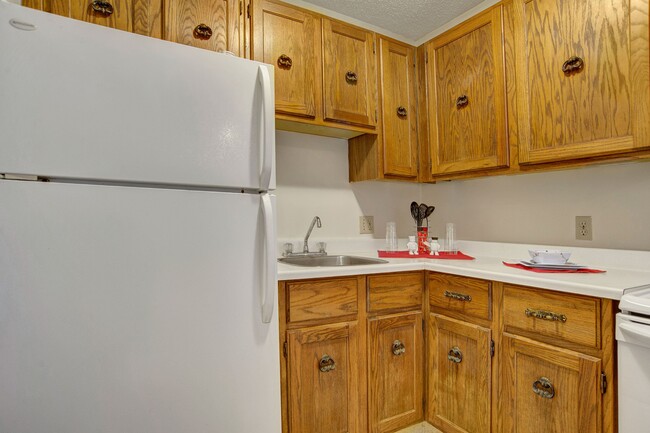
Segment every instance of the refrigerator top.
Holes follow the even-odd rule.
[[[0,52],[4,53],[0,67],[0,143],[0,173],[67,179],[134,183],[188,185],[230,189],[264,190],[275,189],[273,67],[244,59],[103,27],[26,8],[0,0]]]

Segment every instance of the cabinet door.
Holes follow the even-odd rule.
[[[154,37],[161,37],[161,0],[29,0],[24,0],[23,5],[29,7],[72,18],[117,29]]]
[[[323,54],[323,87],[325,120],[347,123],[363,126],[376,126],[376,102],[377,82],[375,73],[374,34],[368,31],[324,18],[322,22]]]
[[[602,409],[600,384],[601,360],[575,352],[550,346],[520,337],[504,334],[503,346],[504,352],[501,391],[499,395],[503,396],[504,416],[503,424],[505,433],[568,432],[592,433],[601,432]]]
[[[253,59],[275,66],[275,96],[276,112],[303,117],[312,118],[316,117],[316,99],[318,66],[320,61],[320,39],[316,31],[320,23],[319,17],[304,10],[265,0],[254,3],[253,23],[254,27],[253,42]]]
[[[506,166],[508,161],[506,122],[502,22],[502,7],[497,7],[481,14],[430,42],[427,48],[428,66],[429,143],[432,175],[454,173]]]
[[[383,143],[384,174],[389,175],[412,177],[417,176],[417,129],[415,86],[415,48],[380,37],[379,41],[380,51],[380,83],[382,94],[381,108],[383,131],[382,137]]]
[[[408,313],[399,315],[379,317],[369,320],[369,396],[370,432],[375,433],[389,432],[412,424],[422,419],[422,408],[423,392],[422,382],[423,360],[422,313]]]
[[[229,8],[234,6],[237,2],[222,0],[207,1],[199,0],[165,0],[164,10],[165,14],[163,35],[166,40],[205,49],[221,52],[228,50],[227,29],[228,18],[231,12]]]
[[[429,339],[429,400],[427,420],[444,431],[457,433],[464,432],[486,433],[490,431],[491,349],[491,333],[490,329],[445,317],[437,314],[430,314]]]
[[[358,433],[361,414],[359,412],[359,359],[357,328],[355,323],[343,323],[288,331],[288,359],[289,431],[293,433]]]
[[[611,154],[650,147],[650,98],[649,83],[648,0],[613,0],[605,2],[595,2],[580,0],[515,0],[514,5],[518,123],[519,131],[519,158],[521,164],[565,160]]]

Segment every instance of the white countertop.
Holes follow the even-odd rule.
[[[642,251],[613,250],[550,246],[459,241],[459,249],[466,254],[475,257],[475,260],[458,260],[418,258],[410,259],[385,259],[389,263],[368,265],[335,267],[302,267],[278,263],[278,280],[289,280],[421,270],[426,270],[566,292],[619,300],[625,290],[643,287],[650,287],[650,252]],[[560,249],[572,252],[571,261],[594,268],[605,270],[605,273],[540,273],[508,267],[503,264],[503,260],[524,259],[528,258],[527,250],[536,248]],[[383,243],[374,240],[365,243],[329,240],[328,245],[329,255],[344,254],[366,257],[378,257],[377,249],[383,249]]]

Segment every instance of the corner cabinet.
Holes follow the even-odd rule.
[[[650,120],[649,17],[648,0],[612,0],[607,2],[538,0],[514,0],[514,27],[520,164],[531,164],[612,155],[650,148]]]
[[[504,50],[502,27],[502,6],[497,6],[472,18],[428,43],[426,49],[426,76],[427,82],[429,133],[428,157],[423,168],[433,180],[440,176],[508,166],[508,142],[507,137]]]
[[[415,61],[415,48],[391,39],[378,36],[379,48],[378,70],[379,88],[379,102],[378,133],[361,136],[349,140],[349,179],[353,182],[357,181],[387,179],[416,181],[418,176],[418,151]]]

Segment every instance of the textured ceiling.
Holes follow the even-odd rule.
[[[355,19],[389,31],[408,40],[416,41],[483,2],[483,0],[302,0],[303,3],[314,5]]]

